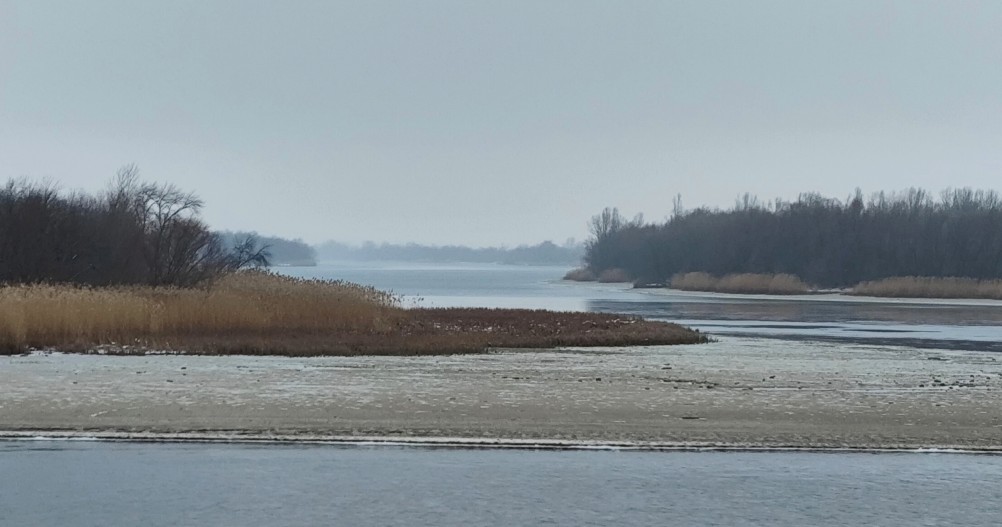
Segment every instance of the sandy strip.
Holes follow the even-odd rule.
[[[273,434],[258,432],[201,432],[39,431],[22,430],[18,431],[0,431],[0,441],[34,441],[57,442],[61,441],[108,442],[197,443],[214,443],[256,445],[309,445],[410,447],[444,449],[468,449],[563,450],[648,451],[777,452],[816,452],[966,454],[1002,455],[1002,446],[968,447],[958,445],[934,447],[913,447],[900,445],[889,447],[859,446],[814,446],[724,443],[578,440],[483,438],[424,437],[346,436],[301,433],[295,434]]]
[[[518,352],[442,357],[289,358],[148,356],[112,357],[51,354],[0,358],[0,429],[8,436],[102,437],[111,439],[372,442],[559,448],[570,447],[849,449],[922,449],[996,450],[1002,447],[1002,365],[994,354],[986,353],[738,338],[707,345],[575,351]]]

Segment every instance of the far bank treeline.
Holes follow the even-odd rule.
[[[591,220],[592,237],[583,260],[593,275],[614,272],[644,283],[663,284],[679,273],[701,272],[719,276],[742,273],[790,274],[818,287],[847,287],[861,282],[899,276],[954,277],[989,279],[1002,277],[1002,202],[996,192],[963,188],[944,191],[935,198],[925,190],[915,189],[889,194],[881,192],[865,200],[860,191],[843,201],[808,192],[791,202],[777,200],[766,205],[747,194],[730,210],[699,209],[683,211],[677,198],[672,216],[663,223],[645,223],[641,216],[629,221],[615,209],[606,209]]]
[[[561,245],[557,245],[550,241],[545,241],[535,245],[522,245],[515,247],[472,247],[452,245],[438,246],[414,244],[376,244],[370,241],[358,246],[331,241],[321,244],[318,248],[319,257],[327,260],[366,261],[392,261],[490,263],[525,265],[572,265],[581,261],[585,249],[572,239]]]

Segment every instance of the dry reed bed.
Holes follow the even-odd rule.
[[[804,294],[810,292],[810,287],[796,276],[788,274],[754,274],[750,273],[726,275],[722,277],[717,277],[701,271],[674,275],[670,281],[670,287],[674,289],[693,291],[701,291],[742,294],[772,294],[776,295],[793,294]]]
[[[564,280],[575,281],[596,281],[598,278],[596,274],[586,267],[581,267],[570,270],[563,277]]]
[[[921,298],[947,298],[1002,299],[1002,280],[997,279],[989,280],[980,280],[969,278],[947,277],[922,277],[908,276],[906,277],[893,277],[875,281],[862,282],[854,287],[849,294],[864,296]]]
[[[564,280],[585,282],[590,281],[596,281],[602,283],[620,283],[631,282],[633,279],[625,270],[618,268],[607,269],[596,275],[593,271],[586,267],[571,269],[563,277]]]
[[[704,340],[699,334],[672,324],[604,315],[518,310],[465,310],[401,309],[393,295],[370,288],[340,281],[303,280],[259,272],[232,273],[206,289],[92,288],[61,285],[8,286],[0,288],[0,354],[45,348],[84,352],[98,350],[109,353],[143,353],[153,349],[189,353],[311,355],[478,353],[490,347],[538,347],[692,343]]]

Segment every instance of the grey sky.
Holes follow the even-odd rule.
[[[1002,1],[667,2],[551,1],[304,2],[198,1],[185,2],[0,0],[0,179],[21,176],[58,179],[65,188],[101,189],[119,166],[135,161],[147,179],[172,182],[205,198],[207,221],[215,228],[250,229],[317,242],[325,239],[509,245],[586,236],[586,220],[606,205],[657,220],[670,212],[672,195],[682,193],[684,205],[729,206],[741,192],[791,199],[804,190],[845,197],[857,186],[868,192],[920,186],[936,190],[952,185],[999,189],[1002,153]]]

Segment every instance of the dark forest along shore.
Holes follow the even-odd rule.
[[[896,277],[959,278],[983,280],[1002,279],[1002,229],[1002,200],[996,191],[961,188],[943,190],[938,196],[922,189],[912,188],[901,192],[877,193],[865,198],[860,190],[843,200],[805,192],[793,201],[762,202],[747,193],[732,209],[683,209],[679,197],[671,214],[664,222],[645,223],[641,214],[629,221],[609,207],[591,219],[591,234],[584,260],[587,269],[597,278],[610,271],[644,283],[667,283],[680,273],[701,272],[718,277],[743,274],[788,275],[820,288],[848,288],[860,283]],[[897,290],[916,291],[911,285]],[[895,284],[885,284],[881,289],[887,290]]]
[[[410,525],[545,525],[577,526],[689,524],[696,525],[875,525],[890,526],[941,525],[995,526],[1000,516],[1002,457],[940,454],[693,453],[526,451],[213,444],[150,444],[32,441],[0,441],[0,509],[4,525],[84,527],[127,524],[151,526],[194,525],[236,526],[262,524],[278,526],[335,524],[359,526]]]

